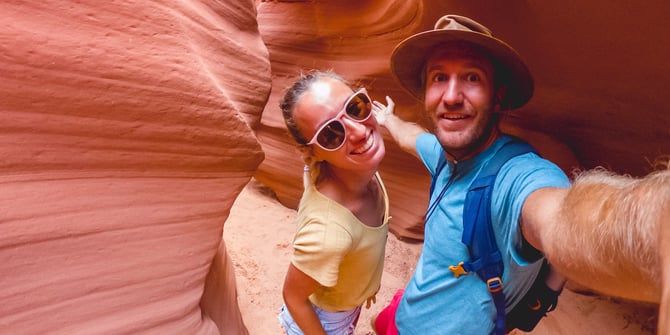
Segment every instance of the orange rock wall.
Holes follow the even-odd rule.
[[[255,177],[274,189],[284,205],[295,207],[300,195],[301,160],[286,133],[277,104],[285,88],[302,69],[332,69],[353,82],[366,87],[374,99],[383,101],[386,94],[396,101],[396,111],[401,117],[429,126],[422,114],[422,105],[406,94],[392,78],[389,69],[389,56],[398,42],[416,32],[431,28],[439,17],[447,13],[470,16],[492,29],[495,35],[510,43],[525,58],[536,79],[535,96],[528,105],[507,115],[502,124],[506,131],[529,140],[546,157],[556,162],[569,174],[576,167],[604,166],[615,171],[640,176],[652,171],[652,161],[670,154],[670,117],[664,84],[670,80],[670,46],[662,41],[670,32],[670,26],[662,23],[670,10],[670,4],[661,0],[653,0],[642,5],[607,1],[581,1],[543,2],[482,0],[476,1],[439,1],[397,0],[393,1],[346,0],[342,1],[268,1],[259,3],[258,17],[261,34],[269,49],[273,70],[273,89],[257,133],[267,157]],[[422,239],[422,217],[426,208],[428,177],[422,165],[410,156],[400,152],[387,135],[387,156],[380,169],[390,193],[393,218],[390,229],[401,238]]]
[[[251,130],[258,122],[271,88],[269,55],[257,28],[255,2],[218,0],[170,2],[60,1],[3,1],[0,5],[0,171],[0,332],[4,334],[246,334],[236,301],[234,276],[222,240],[223,226],[233,202],[265,156]]]

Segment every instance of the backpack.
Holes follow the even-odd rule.
[[[456,278],[474,270],[486,286],[492,296],[496,310],[496,318],[494,331],[495,335],[502,335],[515,328],[530,332],[545,314],[556,308],[558,296],[562,291],[554,291],[545,286],[545,278],[548,268],[548,263],[544,263],[541,271],[530,289],[507,316],[505,312],[505,299],[503,291],[502,275],[504,268],[501,254],[496,243],[491,221],[491,201],[493,187],[499,170],[509,159],[522,154],[535,151],[529,144],[517,140],[513,140],[504,144],[485,165],[479,174],[469,187],[464,204],[462,241],[468,248],[471,259],[449,267]],[[436,173],[437,176],[447,160],[438,162]],[[442,193],[435,202],[437,203],[449,184],[448,182]],[[432,183],[431,194],[434,187]]]

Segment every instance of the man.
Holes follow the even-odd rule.
[[[501,133],[498,127],[498,113],[523,106],[533,95],[533,80],[524,62],[510,46],[493,36],[490,30],[469,18],[447,14],[438,20],[433,30],[417,34],[401,42],[395,49],[391,58],[392,71],[403,87],[417,98],[424,101],[426,111],[435,123],[434,135],[414,124],[406,122],[392,114],[393,102],[387,98],[390,107],[376,113],[380,124],[386,127],[402,149],[421,159],[433,177],[434,186],[426,218],[424,247],[414,274],[407,286],[376,319],[376,330],[381,334],[393,334],[396,325],[400,334],[489,334],[495,329],[496,307],[485,283],[474,273],[456,277],[449,268],[469,259],[468,249],[461,241],[463,230],[463,206],[468,188],[482,168],[511,137]],[[491,217],[498,247],[502,254],[504,269],[502,283],[508,313],[531,288],[543,265],[540,241],[534,234],[537,220],[552,220],[543,215],[555,198],[564,196],[570,181],[557,166],[533,153],[526,153],[511,159],[500,170],[493,191]],[[554,272],[541,279],[555,298],[562,289],[565,280]],[[440,168],[440,159],[446,156],[446,166]]]

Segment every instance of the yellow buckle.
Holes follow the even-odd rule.
[[[468,273],[463,267],[464,262],[461,262],[457,265],[455,265],[449,266],[449,270],[452,272],[455,277],[456,278],[457,278],[461,275],[467,274]]]
[[[503,287],[502,281],[500,277],[495,277],[488,280],[487,281],[487,287],[490,293],[496,293],[502,291]]]

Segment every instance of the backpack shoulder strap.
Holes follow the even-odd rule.
[[[477,177],[470,186],[465,199],[463,220],[464,222],[464,229],[462,240],[470,249],[471,257],[475,260],[479,258],[486,257],[486,250],[493,249],[497,249],[492,231],[490,210],[491,208],[491,195],[497,175],[501,167],[510,159],[519,155],[535,151],[530,145],[524,142],[514,140],[504,144],[486,164]],[[476,243],[484,239],[489,240],[491,239],[490,243]],[[492,234],[483,234],[483,230],[489,230]]]
[[[530,145],[524,142],[514,140],[504,144],[486,164],[471,185],[465,199],[463,218],[463,229],[462,242],[467,245],[471,259],[458,265],[465,272],[475,271],[478,275],[487,285],[488,290],[492,294],[497,311],[496,328],[496,334],[505,334],[505,301],[502,288],[503,263],[501,254],[496,243],[491,220],[491,204],[492,192],[497,175],[501,167],[511,158],[522,154],[535,151]]]

